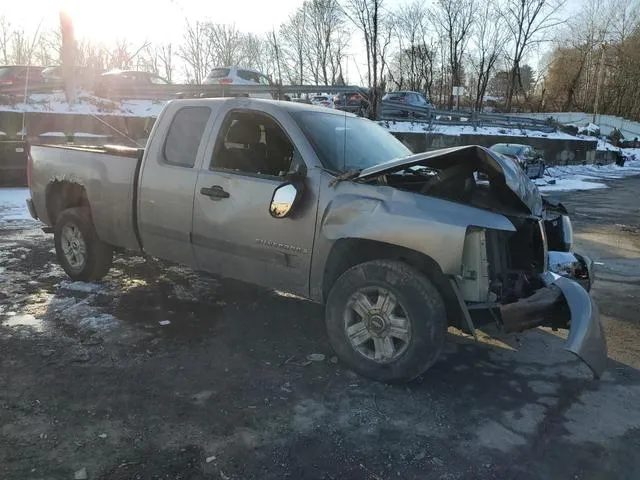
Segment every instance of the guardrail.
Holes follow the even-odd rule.
[[[133,99],[166,100],[178,98],[205,97],[218,96],[222,97],[255,94],[270,94],[277,98],[283,98],[287,95],[318,94],[325,92],[338,93],[360,93],[366,96],[366,89],[356,86],[291,85],[212,85],[172,84],[170,85],[129,85],[97,87],[99,93],[110,99]],[[29,85],[26,91],[28,96],[35,93],[50,93],[64,89],[62,83],[39,83],[37,84]],[[0,88],[0,95],[25,96],[25,86],[7,86]]]
[[[422,123],[426,126],[439,125],[467,125],[475,128],[488,126],[493,127],[531,129],[547,132],[552,132],[556,130],[547,120],[471,111],[456,111],[440,110],[432,108],[414,106],[394,101],[382,101],[381,120],[386,121],[408,121],[416,123]]]
[[[332,92],[331,94],[345,93],[349,94],[358,93],[366,99],[362,105],[354,104],[339,105],[335,108],[363,115],[369,115],[368,90],[358,86],[293,85],[126,85],[105,87],[102,92],[98,86],[98,96],[114,100],[131,99],[163,101],[179,98],[200,98],[245,96],[265,94],[277,99],[291,99],[295,96]],[[385,121],[408,121],[429,125],[468,125],[476,128],[485,126],[530,129],[551,132],[555,130],[546,120],[533,118],[477,112],[451,111],[414,106],[394,101],[382,101],[377,117]],[[27,96],[39,93],[50,93],[63,90],[62,82],[31,84],[26,90]],[[25,93],[25,86],[0,86],[0,98],[5,95],[20,99]]]

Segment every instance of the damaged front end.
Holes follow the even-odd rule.
[[[590,260],[577,254],[560,251],[547,251],[546,232],[542,220],[535,229],[535,222],[512,218],[517,230],[513,233],[483,229],[470,229],[467,234],[461,274],[455,279],[459,286],[458,290],[471,314],[477,327],[494,319],[505,332],[519,332],[538,327],[549,327],[555,329],[570,329],[565,348],[576,355],[588,365],[597,379],[605,369],[607,355],[605,339],[602,332],[598,310],[588,291],[593,282],[593,274]]]
[[[607,357],[606,341],[602,329],[597,307],[585,289],[576,282],[566,277],[562,277],[551,272],[547,272],[540,277],[545,285],[530,296],[509,304],[499,306],[500,320],[506,332],[516,332],[540,326],[569,329],[569,335],[564,348],[575,354],[590,368],[596,378],[600,377],[605,370]]]
[[[605,368],[607,353],[597,308],[588,292],[593,282],[592,262],[588,258],[572,252],[573,232],[567,211],[562,205],[543,198],[535,185],[505,157],[493,154],[485,148],[473,146],[448,149],[420,154],[363,171],[359,179],[471,206],[503,215],[514,227],[513,231],[497,230],[481,223],[468,225],[458,274],[451,278],[453,290],[463,311],[466,325],[458,325],[472,333],[475,327],[495,320],[508,333],[544,326],[570,330],[565,348],[575,354],[588,365],[596,377],[600,377]]]

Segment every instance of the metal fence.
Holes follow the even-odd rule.
[[[238,85],[234,84],[206,85],[179,84],[163,85],[153,85],[125,85],[102,87],[103,91],[99,92],[109,99],[168,100],[178,98],[209,97],[223,97],[262,94],[270,94],[275,98],[282,98],[294,95],[330,93],[334,94],[343,93],[360,93],[366,97],[366,89],[356,86],[290,85]],[[60,83],[36,83],[28,86],[26,90],[27,95],[42,93],[49,93],[62,90],[64,86]],[[25,95],[25,86],[5,86],[0,88],[0,95],[6,95],[20,97]]]
[[[479,127],[488,127],[535,130],[546,132],[554,132],[556,128],[545,119],[521,117],[472,111],[456,111],[440,110],[432,108],[412,106],[400,102],[390,101],[383,101],[380,118],[384,121],[408,121],[423,124],[427,130],[433,125],[447,125]]]

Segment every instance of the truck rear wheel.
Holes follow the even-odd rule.
[[[90,211],[88,207],[78,207],[64,210],[57,219],[54,230],[54,237],[56,253],[58,260],[69,277],[75,281],[92,281],[101,279],[107,274],[111,266],[113,257],[113,248],[99,239],[94,227]]]
[[[436,362],[444,346],[447,323],[445,305],[439,292],[428,278],[404,263],[399,261],[377,260],[357,265],[349,269],[335,282],[329,294],[326,309],[326,322],[329,339],[338,356],[352,369],[363,376],[373,380],[393,383],[410,381],[423,373]]]

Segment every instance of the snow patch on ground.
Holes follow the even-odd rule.
[[[163,100],[124,100],[117,102],[95,96],[85,92],[79,94],[74,105],[67,103],[64,92],[55,92],[53,93],[43,93],[31,94],[26,103],[22,100],[9,104],[10,103],[0,105],[0,111],[19,112],[41,112],[63,114],[110,115],[137,117],[157,117],[167,101]]]
[[[86,293],[93,293],[100,292],[104,291],[105,287],[104,285],[95,283],[83,282],[78,281],[74,282],[65,280],[59,283],[61,289],[79,292]]]
[[[600,181],[604,180],[621,179],[629,176],[640,175],[640,155],[635,155],[638,159],[626,161],[624,166],[621,167],[613,163],[606,165],[578,165],[550,167],[546,169],[544,178],[533,180],[542,192],[581,190],[586,190],[602,188],[607,188],[607,185]],[[624,149],[624,153],[630,156],[635,154]]]
[[[0,188],[0,226],[21,225],[25,223],[35,223],[29,213],[26,205],[26,201],[30,196],[30,192],[28,188]]]
[[[585,137],[585,139],[590,139],[597,140],[597,145],[596,150],[599,151],[622,151],[622,149],[613,145],[606,141],[601,139],[597,139],[594,137]]]
[[[87,317],[82,319],[78,322],[78,326],[89,329],[99,331],[103,331],[110,330],[118,326],[119,322],[117,318],[112,315],[103,313],[96,315]]]

